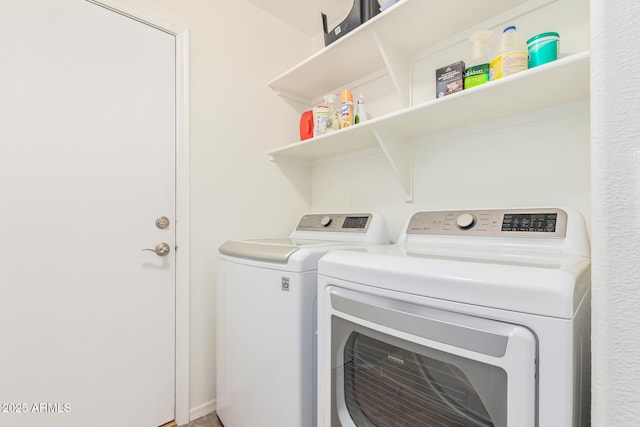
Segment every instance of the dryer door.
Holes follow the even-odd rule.
[[[330,304],[328,320],[331,337],[331,424],[337,426],[377,427],[407,425],[430,426],[535,427],[536,377],[536,341],[534,335],[524,327],[438,309],[390,298],[366,294],[330,285],[324,302]]]

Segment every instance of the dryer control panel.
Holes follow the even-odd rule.
[[[406,234],[443,235],[457,235],[495,237],[524,237],[547,238],[566,238],[567,214],[564,210],[556,208],[540,209],[486,210],[452,211],[428,211],[415,213],[410,220]]]
[[[344,232],[354,232],[365,233],[373,216],[369,213],[361,214],[308,214],[303,216],[300,220],[296,228],[297,231]]]

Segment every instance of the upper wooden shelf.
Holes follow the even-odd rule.
[[[490,18],[521,5],[526,4],[527,0],[493,0],[480,3],[476,0],[459,0],[439,1],[417,0],[401,0],[396,4],[317,53],[269,82],[268,86],[281,95],[304,102],[310,105],[322,96],[370,74],[389,66],[380,51],[380,43],[404,53],[407,58],[440,41],[470,29]]]

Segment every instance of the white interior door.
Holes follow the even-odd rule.
[[[23,426],[109,426],[154,427],[174,419],[175,365],[175,36],[83,0],[0,0],[0,360],[0,425]],[[162,257],[141,249],[154,247],[165,241],[172,252]],[[169,228],[159,229],[154,222],[162,215],[170,220]]]

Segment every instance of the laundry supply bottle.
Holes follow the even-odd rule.
[[[319,136],[325,133],[329,111],[329,104],[326,96],[325,95],[323,104],[315,106],[312,110],[313,112],[314,136]]]
[[[344,128],[353,125],[354,118],[353,105],[353,96],[351,90],[342,90],[340,97],[340,128]]]
[[[325,103],[328,107],[327,115],[325,125],[325,133],[340,129],[340,113],[336,107],[336,96],[333,94],[329,94],[324,97]]]
[[[509,26],[504,29],[500,42],[499,54],[491,61],[490,68],[491,80],[495,80],[512,75],[521,71],[527,70],[528,65],[528,49],[526,41],[517,33],[516,26]]]
[[[486,83],[490,80],[490,63],[486,56],[485,49],[486,47],[491,45],[492,32],[488,30],[484,30],[473,33],[468,40],[472,45],[472,54],[464,75],[464,89],[466,89]]]
[[[356,124],[367,121],[367,116],[366,112],[364,108],[364,98],[363,94],[360,94],[357,103],[356,115],[355,116],[354,123]]]

